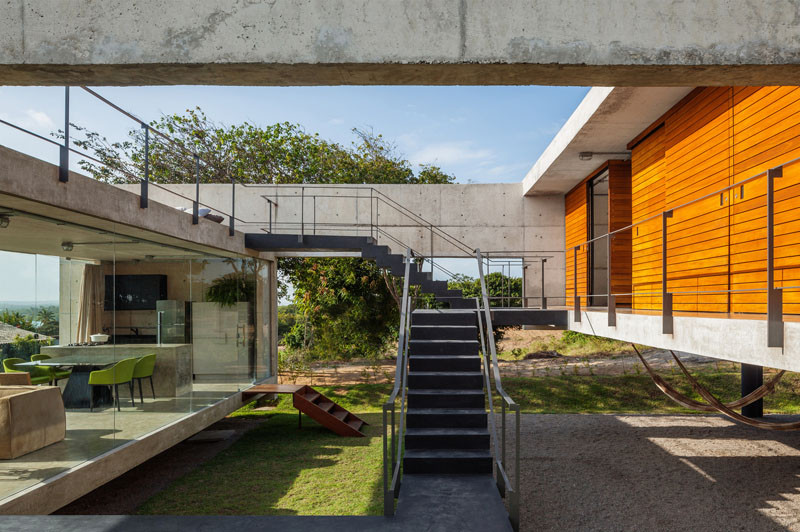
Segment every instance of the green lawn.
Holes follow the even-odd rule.
[[[358,384],[349,386],[320,386],[314,387],[346,408],[357,413],[371,425],[364,428],[368,438],[345,438],[337,436],[305,417],[302,430],[297,430],[297,413],[291,405],[291,396],[282,396],[276,408],[270,412],[256,411],[250,404],[231,416],[264,417],[265,423],[247,433],[232,446],[147,501],[138,511],[142,514],[353,515],[378,515],[382,512],[381,477],[382,446],[381,435],[381,405],[392,388],[390,384]],[[520,403],[523,413],[690,413],[673,403],[658,390],[646,373],[614,376],[565,376],[504,378],[503,383],[510,396]],[[795,391],[800,390],[800,376],[787,374],[773,395],[765,399],[765,411],[775,413],[800,413],[800,404]],[[725,402],[739,396],[739,375],[735,372],[695,372],[700,381]],[[664,373],[664,377],[684,392],[693,396],[683,376]]]
[[[502,382],[507,393],[518,403],[523,413],[639,413],[646,414],[669,413],[697,413],[679,406],[666,397],[654,384],[647,374],[612,375],[599,375],[593,376],[505,377]],[[800,374],[786,374],[776,388],[775,392],[764,399],[765,412],[791,414],[800,413]],[[740,396],[740,377],[737,372],[694,372],[698,381],[723,401],[732,401]],[[702,400],[693,391],[682,374],[661,373],[662,377],[682,392],[697,400]]]
[[[297,429],[297,414],[280,413],[269,416],[264,424],[248,432],[232,446],[147,501],[137,511],[141,514],[196,515],[201,514],[240,515],[380,515],[382,511],[382,444],[380,434],[380,415],[366,414],[362,416],[370,425],[364,428],[367,438],[342,438],[305,417],[302,430]]]

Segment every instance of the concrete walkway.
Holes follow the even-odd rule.
[[[46,530],[57,530],[61,532],[173,532],[189,530],[193,532],[218,532],[258,530],[288,532],[304,532],[314,530],[329,532],[351,532],[355,531],[378,532],[460,532],[469,531],[492,532],[510,532],[511,528],[505,508],[491,476],[452,475],[448,476],[410,475],[405,477],[395,517],[363,516],[326,517],[322,516],[7,516],[0,518],[0,532],[40,532]]]

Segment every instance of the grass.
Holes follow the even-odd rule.
[[[248,432],[232,446],[151,498],[138,509],[138,514],[190,515],[380,515],[382,511],[382,450],[380,416],[374,413],[360,416],[371,425],[364,427],[367,438],[342,438],[306,418],[302,430],[297,430],[297,414],[269,413],[262,425]],[[237,415],[259,415],[240,411]]]
[[[503,351],[497,354],[499,359],[509,361],[514,361],[530,353],[553,351],[568,357],[583,357],[601,354],[628,354],[634,352],[629,343],[596,336],[586,335],[572,331],[565,331],[560,335],[547,336],[533,339],[527,347]]]
[[[265,422],[247,433],[229,448],[151,498],[138,509],[139,514],[304,515],[378,515],[382,513],[381,474],[382,451],[380,406],[391,391],[392,384],[357,384],[346,386],[314,386],[319,391],[371,424],[364,428],[367,438],[341,438],[305,417],[302,430],[297,430],[297,414],[288,395],[282,396],[272,411],[255,410],[252,404],[232,413],[233,417],[263,418]],[[503,384],[510,396],[520,404],[523,413],[632,413],[643,414],[692,413],[673,403],[656,388],[647,373],[622,375],[523,377],[504,377]],[[771,413],[800,413],[797,393],[800,389],[800,375],[787,374],[776,388],[776,392],[765,399],[765,411]],[[717,370],[694,372],[698,380],[722,400],[729,401],[739,397],[739,372]],[[682,375],[662,372],[662,376],[687,395],[697,398]]]
[[[554,413],[563,414],[586,413],[630,413],[651,414],[674,413],[698,413],[679,406],[666,397],[654,384],[647,374],[630,374],[626,375],[612,375],[580,376],[576,375],[541,377],[504,377],[502,382],[507,393],[519,404],[523,413]],[[800,374],[786,374],[777,386],[775,392],[764,399],[765,413],[800,414],[800,401],[797,394],[800,389]],[[725,403],[740,398],[740,376],[738,372],[708,371],[693,373],[699,382]],[[691,388],[684,376],[661,373],[662,377],[683,393],[697,400],[702,400]]]

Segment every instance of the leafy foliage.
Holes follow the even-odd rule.
[[[206,300],[210,302],[217,302],[221,307],[233,306],[238,302],[253,302],[255,299],[256,288],[255,281],[251,279],[247,279],[245,275],[238,273],[223,276],[214,280],[206,292]]]
[[[490,306],[518,307],[522,306],[522,279],[518,277],[509,277],[499,272],[492,272],[484,276],[489,297],[498,299],[490,299]],[[464,275],[456,275],[456,280],[448,282],[448,288],[461,290],[465,298],[481,297],[481,292],[480,279],[474,278]]]

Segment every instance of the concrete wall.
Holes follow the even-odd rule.
[[[256,2],[249,0],[203,0],[178,2],[105,0],[5,0],[0,3],[0,84],[184,84],[189,83],[274,85],[323,84],[529,84],[630,85],[797,84],[800,37],[797,31],[798,6],[793,0],[722,0],[657,2],[652,0],[359,0],[311,0]]]
[[[472,257],[475,247],[495,257],[515,257],[529,259],[525,290],[527,295],[538,296],[542,288],[539,256],[547,256],[545,280],[547,296],[564,296],[564,196],[523,196],[518,184],[425,185],[373,185],[375,192],[371,195],[369,187],[354,185],[322,185],[238,186],[236,192],[236,208],[237,228],[242,231],[258,232],[269,227],[269,203],[261,196],[267,196],[277,203],[272,212],[274,233],[300,234],[301,220],[306,234],[337,234],[369,236],[371,225],[379,226],[378,243],[390,246],[395,253],[403,253],[407,244],[423,255],[431,255],[431,243],[435,257]],[[224,185],[204,185],[201,189],[200,203],[229,213],[231,205],[231,187]],[[153,189],[150,196],[157,201],[180,207],[190,207],[189,203],[169,191]],[[186,197],[194,195],[194,185],[168,185],[167,189]],[[434,231],[432,236],[428,223],[451,236],[452,240]],[[378,201],[379,193],[388,199]],[[461,242],[463,246],[456,245],[453,240]]]

